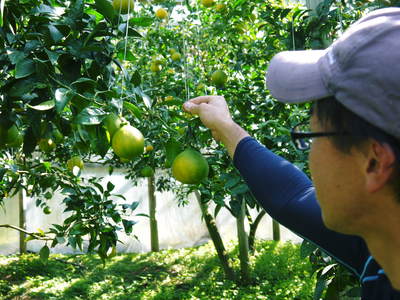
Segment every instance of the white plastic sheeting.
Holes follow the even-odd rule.
[[[188,205],[179,207],[174,194],[170,192],[157,193],[156,194],[159,241],[160,249],[189,247],[202,244],[209,241],[208,231],[201,217],[201,212],[194,195],[190,195]],[[150,252],[150,232],[148,218],[133,216],[139,213],[148,214],[147,187],[147,182],[144,178],[138,186],[134,186],[131,182],[125,179],[122,170],[117,170],[109,177],[108,172],[108,167],[100,167],[86,167],[82,176],[90,176],[103,177],[102,184],[106,185],[109,180],[116,186],[113,193],[125,195],[128,204],[137,201],[141,202],[131,218],[138,222],[133,228],[133,233],[130,237],[121,232],[118,238],[124,243],[118,243],[117,252]],[[25,198],[26,214],[26,226],[28,231],[35,232],[39,229],[46,231],[53,224],[62,224],[62,220],[69,216],[63,212],[64,208],[61,202],[64,196],[56,193],[48,203],[52,211],[51,215],[45,215],[40,208],[36,208],[34,199]],[[224,241],[228,242],[236,239],[236,224],[235,220],[226,209],[221,209],[217,217],[217,225]],[[12,229],[0,228],[0,254],[8,254],[17,253],[19,249],[19,233]],[[18,226],[18,196],[11,199],[5,199],[5,212],[0,209],[0,224],[12,224]],[[266,215],[258,226],[257,237],[263,239],[272,239],[272,219]],[[281,226],[281,237],[283,241],[289,240],[300,242],[301,238]],[[58,245],[50,251],[53,253],[78,253],[70,247],[63,245]],[[37,241],[29,241],[27,247],[28,251],[38,252],[45,242]],[[214,205],[210,205],[210,212],[214,212]],[[257,212],[251,210],[251,214],[255,217]],[[117,197],[116,201],[123,201]],[[136,235],[138,239],[132,236]]]

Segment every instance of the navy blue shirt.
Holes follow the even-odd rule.
[[[310,179],[294,165],[271,152],[251,137],[246,137],[239,142],[234,155],[234,164],[241,174],[259,203],[268,213],[271,217],[303,238],[312,242],[352,271],[360,280],[362,288],[362,300],[400,300],[400,292],[393,289],[384,271],[369,253],[367,246],[363,239],[357,236],[341,234],[328,229],[323,223],[320,208],[316,200],[315,190]]]

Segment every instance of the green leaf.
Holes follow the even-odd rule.
[[[56,26],[52,25],[48,25],[49,32],[51,37],[55,43],[57,43],[62,40],[63,36],[64,37],[62,33],[58,30]]]
[[[15,77],[17,79],[26,77],[34,73],[35,71],[35,64],[33,60],[29,59],[19,61],[16,65],[16,69],[15,67],[16,72]]]
[[[76,120],[77,123],[83,125],[96,125],[100,124],[106,115],[107,113],[103,111],[103,110],[99,108],[88,107],[84,109],[77,115]]]
[[[55,104],[55,101],[53,100],[48,100],[50,101],[46,101],[34,106],[27,104],[28,107],[35,110],[42,111],[50,110],[50,109],[54,108]]]
[[[60,55],[61,54],[51,51],[47,50],[46,48],[45,51],[47,55],[48,55],[49,59],[53,66],[54,65],[57,63],[57,62]]]
[[[0,5],[0,27],[4,26],[3,25],[3,18],[4,12],[5,0],[1,0]]]
[[[24,59],[28,56],[28,54],[22,51],[14,50],[15,49],[7,51],[7,53],[12,64],[16,64],[20,61]]]
[[[46,244],[44,247],[42,247],[39,253],[40,257],[40,259],[42,262],[42,263],[46,264],[48,261],[49,256],[50,252],[49,248]]]
[[[137,18],[132,18],[129,20],[129,24],[132,26],[136,26],[147,27],[153,24],[154,18],[148,17],[135,17]]]
[[[166,153],[166,167],[170,167],[172,164],[176,156],[181,152],[182,148],[182,144],[174,139],[170,139],[165,145]]]
[[[142,114],[142,111],[135,105],[129,102],[125,101],[123,103],[123,107],[127,109],[132,112],[135,117],[140,118],[141,118]]]
[[[232,195],[237,195],[245,193],[249,190],[247,184],[243,184],[245,183],[241,184],[237,186],[231,190]]]
[[[132,74],[130,82],[135,86],[135,87],[140,85],[141,83],[141,78],[140,74],[138,70],[137,70]]]
[[[138,32],[130,27],[128,29],[128,36],[132,37],[136,37],[143,38],[143,36]],[[126,24],[124,23],[119,26],[119,30],[124,34],[125,37],[126,34]]]
[[[133,204],[130,205],[130,209],[133,211],[139,206],[140,202],[139,201],[135,201],[131,203]]]
[[[57,113],[61,113],[64,109],[65,107],[70,101],[73,97],[72,93],[68,92],[70,91],[64,88],[60,88],[55,91],[55,100],[56,100],[55,104]]]
[[[122,222],[126,233],[128,234],[132,233],[132,228],[134,224],[135,226],[136,222],[134,221],[123,219]]]
[[[95,0],[95,4],[97,11],[110,21],[112,21],[115,15],[115,12],[113,6],[112,6],[110,1],[106,0]]]
[[[109,181],[107,184],[107,189],[110,193],[115,187],[115,185],[111,182]]]

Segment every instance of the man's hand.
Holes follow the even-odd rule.
[[[184,103],[183,108],[188,112],[198,115],[205,126],[211,130],[213,136],[217,141],[221,141],[226,147],[231,157],[233,158],[234,152],[239,141],[249,134],[233,121],[224,97],[220,96],[199,96],[201,97],[194,98]]]

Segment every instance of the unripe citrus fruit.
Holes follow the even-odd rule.
[[[210,7],[214,4],[214,0],[201,0],[202,5],[206,7]]]
[[[112,4],[114,8],[118,13],[121,12],[121,14],[126,14],[130,11],[132,12],[134,8],[134,0],[113,0]]]
[[[51,210],[47,205],[43,210],[44,214],[48,215],[51,214]]]
[[[153,72],[157,72],[161,71],[161,66],[158,64],[152,63],[150,66],[150,70]]]
[[[222,71],[220,70],[218,70],[214,72],[211,77],[212,82],[217,86],[222,86],[226,83],[227,79],[227,75]]]
[[[179,61],[181,58],[181,54],[177,52],[176,52],[172,54],[171,57],[173,61]]]
[[[145,166],[145,167],[141,169],[140,174],[143,177],[150,177],[154,175],[154,170],[153,168],[149,166]]]
[[[148,145],[149,146],[146,146],[145,150],[147,151],[145,152],[150,152],[154,150],[154,147],[152,145]]]
[[[168,12],[163,8],[159,8],[156,12],[155,14],[157,18],[164,19],[168,17]]]
[[[67,163],[67,167],[72,173],[74,169],[74,167],[78,167],[81,171],[84,167],[84,163],[80,156],[74,156],[68,160]]]
[[[132,160],[135,157],[143,153],[144,149],[144,138],[141,132],[136,128],[130,125],[126,125],[117,130],[112,139],[112,147],[115,154],[121,158]]]
[[[174,97],[172,96],[167,96],[166,98],[165,96],[165,101],[169,101],[174,100]]]
[[[169,54],[171,55],[177,52],[176,49],[172,48],[168,50]]]
[[[5,142],[6,144],[6,146],[13,148],[18,148],[22,145],[23,141],[23,137],[16,126],[17,125],[13,125],[8,129]]]
[[[208,176],[209,168],[207,160],[198,151],[191,149],[186,149],[175,158],[172,165],[172,173],[175,179],[183,183],[190,184],[197,184],[199,183]]]
[[[112,138],[115,133],[121,126],[124,121],[121,117],[118,116],[114,113],[110,113],[103,121],[103,123],[110,135],[110,140],[112,140]]]
[[[52,151],[56,148],[56,144],[54,143],[52,139],[42,138],[39,142],[39,149],[44,152],[47,153]]]

